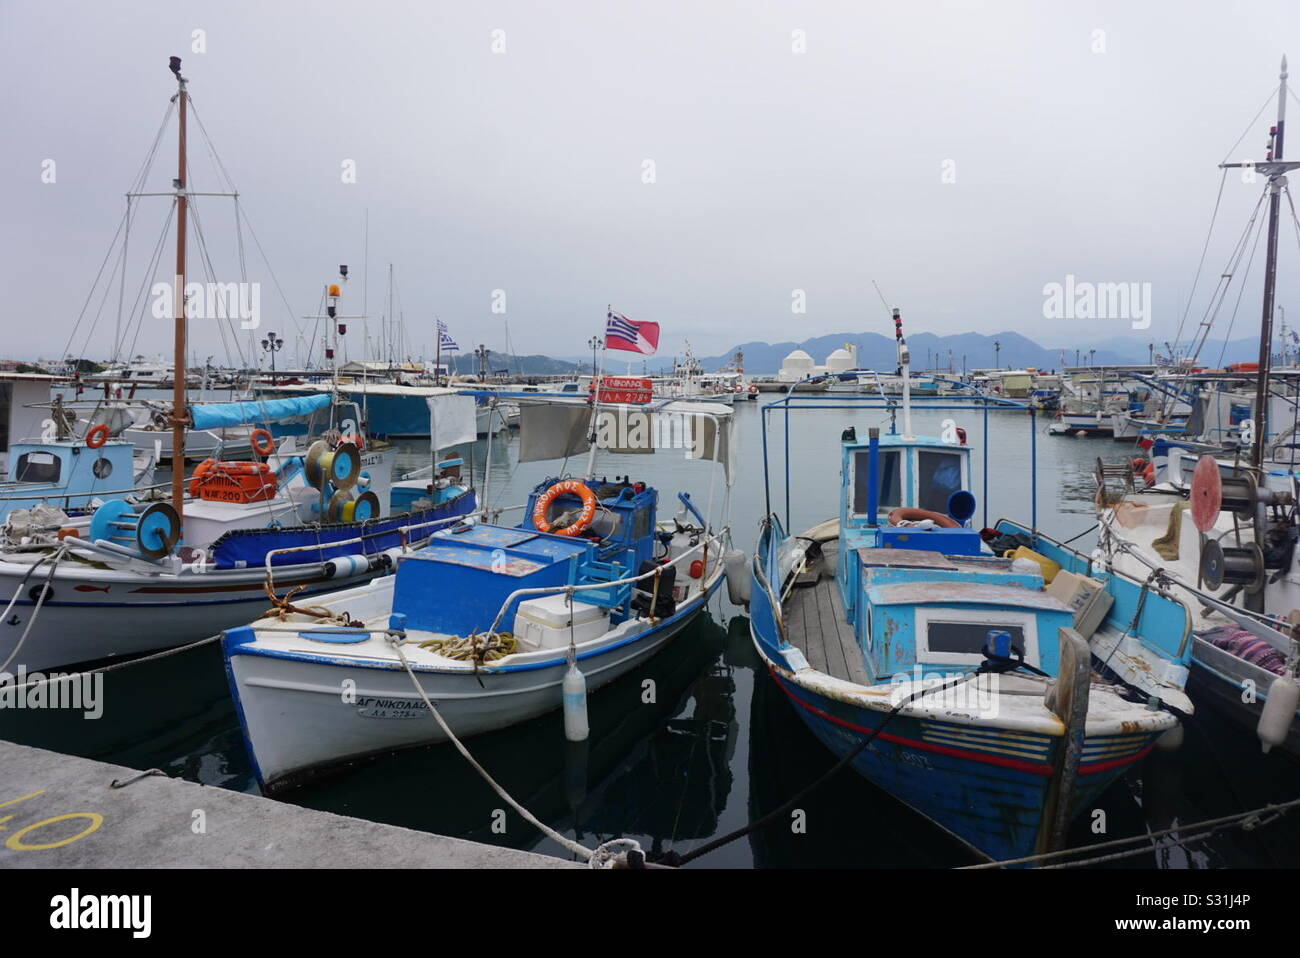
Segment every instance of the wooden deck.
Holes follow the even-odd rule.
[[[846,614],[835,575],[837,563],[838,539],[822,544],[824,559],[824,573],[815,586],[795,586],[784,605],[786,631],[789,642],[800,650],[813,668],[834,677],[859,684],[869,684],[870,680],[862,663],[862,657]]]

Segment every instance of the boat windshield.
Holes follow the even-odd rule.
[[[918,508],[947,514],[949,497],[955,492],[962,488],[961,455],[955,453],[918,450]]]
[[[879,451],[879,462],[880,474],[877,492],[878,508],[894,508],[901,505],[900,457],[899,450],[883,450]],[[868,512],[868,482],[870,453],[864,450],[854,453],[854,469],[853,514],[865,516]]]

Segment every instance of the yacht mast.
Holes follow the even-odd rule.
[[[186,401],[186,332],[185,294],[187,202],[186,189],[186,166],[187,82],[180,72],[181,58],[172,56],[169,65],[178,82],[178,110],[179,122],[177,175],[173,182],[176,198],[177,225],[174,288],[173,410],[172,421],[173,440],[172,461],[172,503],[183,530],[185,468],[184,446],[187,416]]]

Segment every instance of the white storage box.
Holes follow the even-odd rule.
[[[571,606],[568,598],[562,593],[521,601],[516,612],[513,631],[521,646],[527,649],[556,648],[567,647],[570,641],[580,644],[603,635],[610,627],[608,610],[582,601],[575,596]]]

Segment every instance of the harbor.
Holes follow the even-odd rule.
[[[593,97],[628,132],[609,92],[549,65],[534,41],[556,27],[516,10],[482,55],[445,50],[478,92],[421,91],[419,111],[311,62],[209,52],[207,27],[166,48],[156,36],[112,72],[117,125],[73,101],[38,108],[98,130],[106,161],[90,175],[68,154],[19,197],[21,214],[68,250],[55,283],[47,255],[10,250],[43,299],[21,292],[19,309],[44,311],[0,348],[0,867],[48,870],[57,882],[81,872],[228,870],[649,871],[652,882],[690,881],[690,872],[873,869],[906,886],[908,872],[1042,873],[1045,895],[1111,868],[1137,884],[1300,865],[1300,335],[1288,322],[1300,224],[1288,190],[1287,107],[1296,100],[1285,55],[1246,44],[1176,157],[1177,242],[1120,247],[1065,231],[1048,236],[980,161],[944,159],[915,217],[879,184],[911,173],[912,158],[892,145],[847,165],[837,149],[785,155],[746,111],[726,118],[798,174],[814,209],[854,209],[847,222],[809,212],[807,247],[771,224],[800,218],[748,170],[722,175],[721,154],[678,141],[626,184],[606,182],[618,145],[560,162],[570,113],[536,96]],[[747,76],[797,105],[810,94],[752,50],[757,19],[732,38]],[[543,152],[555,192],[520,177],[521,156],[496,140],[513,123]],[[444,44],[469,15],[435,7],[405,14]],[[997,258],[967,234],[973,222],[1005,229]],[[393,61],[393,77],[426,78],[443,60]],[[465,105],[477,95],[510,118],[489,124]],[[875,129],[904,131],[909,121],[876,104]],[[663,41],[611,26],[632,45],[661,56]],[[621,210],[624,250],[609,241],[605,210]],[[714,229],[735,217],[740,229],[724,257]],[[408,122],[395,143],[377,132],[380,117]],[[1112,63],[1095,30],[1088,68]],[[1146,77],[1125,79],[1132,98],[1156,89]],[[912,227],[949,217],[943,238]],[[428,105],[445,111],[431,147]],[[1082,196],[1105,192],[1080,171]],[[961,142],[994,143],[982,126]]]

